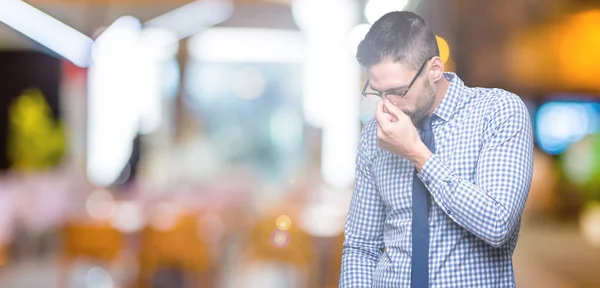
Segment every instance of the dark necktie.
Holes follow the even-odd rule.
[[[415,168],[412,197],[413,204],[412,215],[412,251],[411,288],[421,288],[428,287],[428,267],[429,245],[429,234],[428,211],[429,193],[426,187],[418,177]],[[431,152],[435,153],[435,145],[433,133],[431,127],[432,117],[427,117],[421,122],[420,129],[421,138]]]

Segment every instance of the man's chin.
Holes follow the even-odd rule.
[[[418,117],[420,116],[411,115],[409,116],[413,124],[417,127],[419,127],[420,122],[425,118],[422,116]]]
[[[410,111],[408,111],[402,110],[403,113],[408,116],[411,120],[415,118],[415,114]]]
[[[418,126],[418,124],[423,118],[423,117],[410,111],[404,111],[403,109],[403,113],[409,117],[414,125],[417,126]]]

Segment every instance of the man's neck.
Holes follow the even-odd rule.
[[[430,111],[429,111],[428,115],[432,115],[435,110],[441,102],[445,96],[449,88],[450,84],[450,83],[445,77],[441,77],[443,78],[437,83],[436,82],[436,87],[435,92],[436,90],[435,100]]]

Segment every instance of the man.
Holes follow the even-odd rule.
[[[519,97],[504,90],[467,87],[455,73],[444,73],[444,64],[440,58],[435,36],[424,20],[412,12],[392,12],[384,16],[374,24],[358,48],[357,59],[367,70],[369,77],[362,94],[384,98],[378,104],[375,116],[363,129],[356,161],[356,183],[346,224],[340,287],[515,287],[512,257],[519,231],[521,215],[525,204],[532,176],[533,149],[532,130],[528,112]]]

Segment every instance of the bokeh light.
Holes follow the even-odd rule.
[[[600,202],[595,202],[587,205],[583,209],[580,220],[580,226],[581,232],[583,236],[587,243],[595,247],[600,247]]]
[[[117,202],[115,212],[110,219],[111,225],[116,228],[125,233],[131,233],[139,231],[145,225],[143,216],[142,218],[142,213],[141,208],[139,203],[131,201],[122,201],[118,203]]]
[[[266,86],[266,80],[263,72],[259,69],[255,67],[245,67],[238,70],[233,79],[232,88],[239,97],[243,99],[250,100],[255,99],[261,96]]]
[[[548,46],[554,49],[554,53],[558,61],[558,66],[553,69],[557,75],[559,80],[575,87],[596,88],[600,88],[597,75],[600,73],[600,54],[596,53],[600,50],[600,10],[588,10],[574,15],[568,18],[561,26],[557,34],[562,36],[557,43]]]
[[[281,215],[277,217],[276,221],[276,225],[278,229],[283,231],[287,230],[291,227],[292,223],[292,221],[290,217],[286,215]]]
[[[169,202],[162,202],[155,205],[154,210],[150,214],[150,225],[154,228],[161,231],[168,231],[174,228],[177,223],[180,213],[180,208],[176,204]]]
[[[102,268],[98,267],[94,267],[87,272],[85,276],[85,288],[111,288],[115,287],[113,281],[109,272]]]
[[[546,152],[553,155],[561,153],[571,144],[580,139],[586,135],[596,132],[599,128],[599,118],[600,104],[592,102],[575,102],[558,101],[554,102],[549,102],[544,104],[539,108],[536,119],[537,125],[537,138],[539,146]]]
[[[272,232],[271,237],[271,242],[274,247],[281,249],[285,248],[289,245],[291,240],[290,233],[286,231],[277,230]]]
[[[87,212],[93,219],[100,220],[105,220],[109,219],[112,215],[115,209],[115,204],[114,199],[112,195],[108,190],[103,189],[99,189],[92,192],[88,197],[85,204]]]
[[[600,200],[600,133],[587,136],[570,146],[565,153],[561,156],[562,164],[562,168],[567,179],[576,187],[582,191],[584,200]]]

